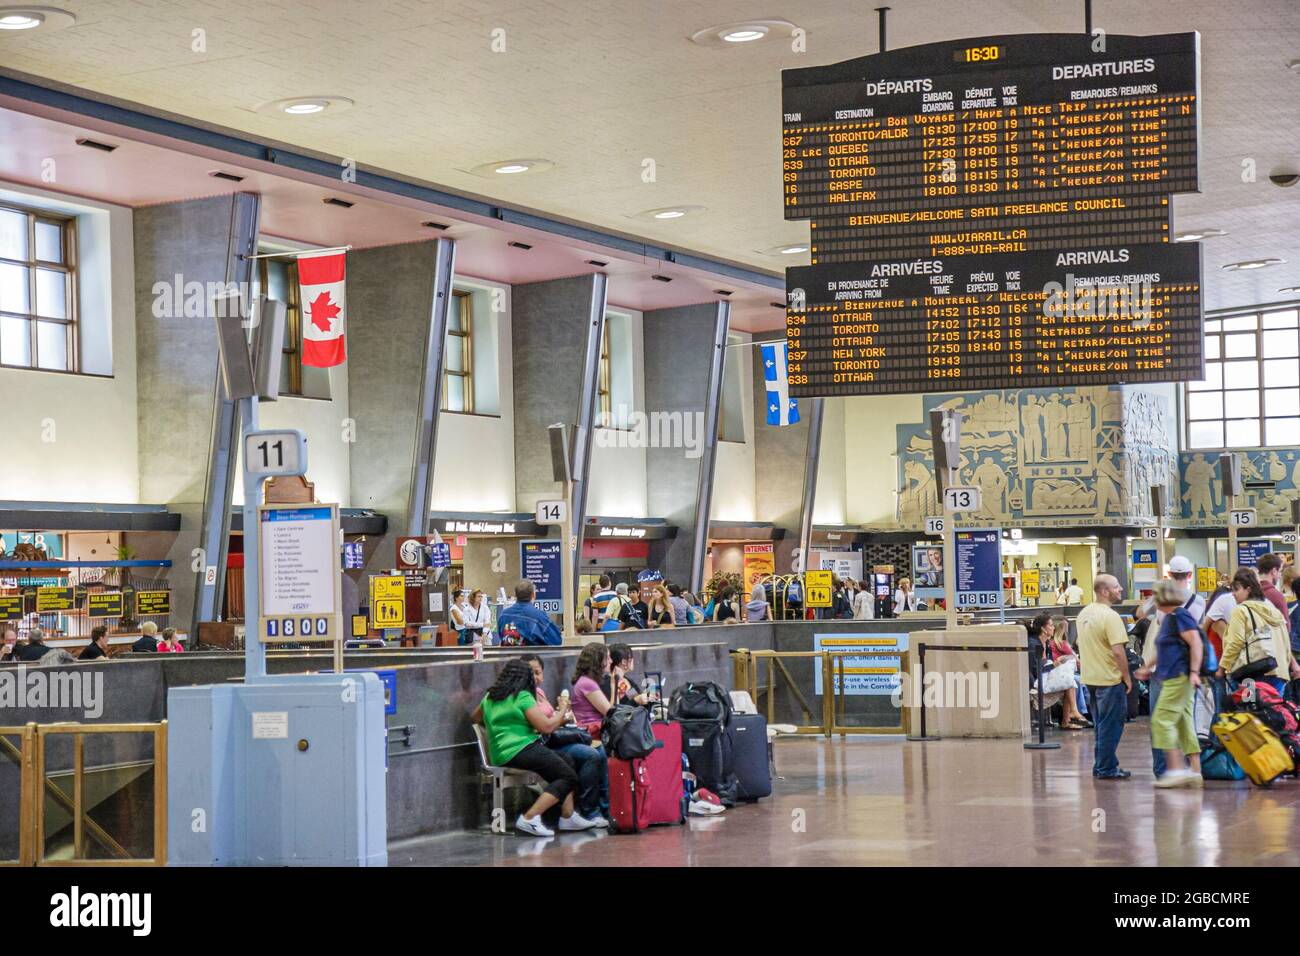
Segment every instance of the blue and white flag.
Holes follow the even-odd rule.
[[[767,425],[782,426],[798,423],[800,419],[797,400],[789,396],[787,363],[788,353],[788,342],[781,341],[761,346],[767,394]]]

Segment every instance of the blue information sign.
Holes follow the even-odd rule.
[[[555,614],[562,613],[561,552],[562,541],[557,539],[527,540],[520,542],[522,575],[536,586],[536,605],[545,612]]]
[[[363,546],[362,542],[346,542],[343,547],[343,566],[345,570],[363,569],[365,565]]]
[[[955,530],[956,558],[956,609],[1000,607],[1002,585],[1000,547],[1001,535],[998,529]]]
[[[1272,552],[1272,541],[1265,539],[1258,539],[1242,540],[1238,539],[1237,544],[1237,567],[1248,567],[1253,568],[1262,556]]]
[[[451,563],[450,545],[446,543],[438,543],[430,545],[430,568],[442,568],[449,567]]]
[[[1132,553],[1132,560],[1135,565],[1154,565],[1158,563],[1157,553],[1156,549],[1139,549],[1135,548]]]

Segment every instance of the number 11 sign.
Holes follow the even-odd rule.
[[[306,436],[302,431],[294,429],[249,432],[244,438],[244,468],[248,474],[268,477],[303,475],[307,466]]]

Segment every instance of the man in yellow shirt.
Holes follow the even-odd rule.
[[[1122,619],[1112,607],[1123,600],[1123,590],[1116,578],[1109,574],[1101,574],[1094,579],[1094,601],[1083,608],[1076,619],[1082,680],[1089,690],[1089,711],[1095,726],[1095,754],[1093,776],[1099,779],[1127,779],[1132,773],[1120,768],[1116,753],[1127,715],[1128,695],[1132,685],[1126,655],[1128,637]]]

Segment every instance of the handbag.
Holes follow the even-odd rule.
[[[577,726],[567,725],[561,727],[547,735],[545,742],[546,746],[553,749],[559,749],[574,744],[591,745],[593,738],[586,730]]]
[[[1273,638],[1272,627],[1260,628],[1249,605],[1245,606],[1251,621],[1251,630],[1246,636],[1242,654],[1246,662],[1237,667],[1231,674],[1232,679],[1237,682],[1250,678],[1265,676],[1277,669],[1276,659],[1270,654],[1262,654],[1263,650],[1271,645]],[[1263,656],[1256,657],[1252,654],[1253,647]]]
[[[1075,660],[1067,660],[1043,672],[1042,689],[1044,694],[1063,692],[1075,687]]]

